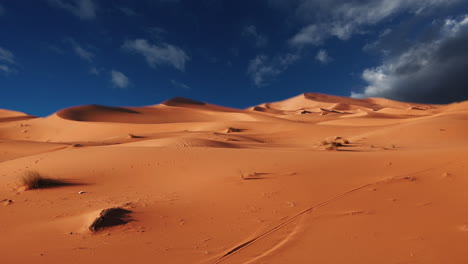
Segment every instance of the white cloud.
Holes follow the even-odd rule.
[[[276,57],[277,62],[278,60],[278,65],[285,69],[297,61],[300,57],[298,54],[290,53],[286,53],[288,54],[281,55]]]
[[[9,74],[16,73],[16,70],[13,68],[7,65],[1,64],[0,65],[0,71],[1,71],[6,74],[8,75]]]
[[[468,25],[468,15],[457,19],[448,19],[441,23],[433,39],[416,43],[401,53],[385,60],[381,65],[363,71],[362,77],[368,84],[362,92],[353,92],[352,96],[357,98],[370,97],[384,97],[408,101],[431,102],[448,102],[463,99],[468,99],[468,77],[465,72],[468,67]]]
[[[335,37],[344,40],[349,39],[353,34],[360,33],[368,26],[375,25],[400,13],[420,14],[426,11],[441,7],[448,6],[464,0],[365,0],[357,1],[335,0],[303,0],[298,8],[298,12],[304,14],[305,18],[313,21],[304,27],[290,39],[290,44],[296,46],[300,46],[308,44],[319,45],[325,40],[331,37]],[[311,17],[311,13],[316,15]]]
[[[288,67],[299,59],[299,55],[291,53],[287,53],[287,54],[271,58],[265,55],[259,55],[250,61],[247,69],[247,73],[252,79],[255,85],[259,87],[268,86],[270,82],[287,69]]]
[[[46,50],[47,48],[48,50],[60,55],[62,55],[66,53],[62,48],[52,44],[47,44],[46,46]]]
[[[332,61],[332,58],[329,56],[327,51],[323,49],[320,49],[317,54],[315,58],[323,64],[326,64]]]
[[[94,55],[93,53],[87,50],[86,50],[80,46],[75,46],[74,49],[75,53],[80,57],[85,60],[89,62],[92,62]]]
[[[165,43],[157,44],[151,44],[145,39],[136,39],[134,40],[128,40],[123,44],[123,48],[134,52],[144,56],[148,64],[152,67],[156,67],[160,65],[169,65],[181,71],[184,71],[186,63],[191,59],[181,48],[170,44]]]
[[[100,73],[101,71],[97,68],[93,66],[92,66],[89,71],[90,74],[95,75],[100,75]]]
[[[257,30],[255,26],[251,25],[246,27],[245,27],[242,33],[243,36],[248,36],[253,37],[255,41],[255,45],[258,47],[261,47],[266,45],[268,41],[266,37],[263,35],[257,32]]]
[[[122,7],[117,7],[118,10],[124,14],[128,16],[138,16],[141,14],[139,14],[134,10],[128,7],[126,7],[120,6]]]
[[[7,48],[0,47],[0,71],[1,71],[6,74],[16,73],[18,71],[11,65],[16,65],[16,59],[14,55],[10,50],[6,49]]]
[[[95,56],[96,55],[92,52],[84,48],[78,43],[74,40],[72,39],[68,39],[68,41],[72,46],[73,50],[75,53],[77,55],[82,59],[88,62],[92,62]]]
[[[269,65],[268,62],[269,58],[265,55],[259,55],[250,61],[247,71],[248,75],[250,75],[256,86],[262,87],[267,85],[267,79],[274,78],[281,73],[274,65]]]
[[[70,12],[81,19],[86,20],[90,20],[95,18],[96,16],[97,7],[96,3],[92,0],[48,0],[48,1],[52,6],[56,7],[61,8]]]
[[[321,44],[326,36],[327,31],[325,27],[323,26],[318,25],[314,24],[310,24],[312,25],[307,26],[302,29],[294,36],[292,38],[289,42],[295,45],[308,44],[312,44],[317,45]]]
[[[123,73],[119,71],[113,70],[111,72],[111,81],[114,86],[120,88],[127,88],[130,84],[130,82],[127,76]]]
[[[173,87],[185,90],[190,90],[191,88],[191,87],[181,82],[179,82],[175,80],[170,80],[171,83]]]
[[[150,35],[151,39],[152,39],[156,41],[161,41],[164,39],[165,35],[167,32],[164,28],[158,27],[150,27],[146,29],[146,32]]]
[[[371,42],[367,43],[363,46],[362,50],[370,53],[375,52],[381,53],[382,55],[387,56],[390,54],[390,49],[395,50],[395,47],[399,46],[403,46],[404,41],[401,40],[401,38],[396,38],[391,35],[394,34],[394,30],[389,28],[386,28],[386,29],[380,32],[378,38],[375,40]]]
[[[0,47],[0,62],[10,63],[11,64],[15,64],[15,57],[13,53],[7,49]]]

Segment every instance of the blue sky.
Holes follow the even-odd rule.
[[[78,0],[0,0],[0,108],[23,111],[34,115],[45,116],[65,107],[88,104],[99,104],[115,106],[134,106],[153,105],[177,95],[226,106],[243,108],[265,102],[285,99],[307,91],[354,97],[381,97],[419,102],[444,103],[468,99],[468,3],[463,0],[262,0],[254,1],[202,0],[148,0],[132,1]]]

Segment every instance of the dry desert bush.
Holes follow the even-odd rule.
[[[249,173],[244,172],[241,170],[239,170],[241,180],[246,180],[261,179],[263,178],[259,176],[263,174],[264,173],[258,173],[254,171]]]
[[[331,138],[323,140],[322,140],[320,145],[326,148],[324,149],[330,151],[334,150],[338,150],[338,147],[341,147],[347,145],[345,144],[350,144],[349,140],[346,139],[342,137],[337,137],[339,136]]]
[[[54,179],[46,177],[40,174],[39,172],[35,171],[27,171],[25,172],[24,172],[20,179],[21,186],[25,188],[27,190],[35,189],[48,188],[60,186],[67,185],[66,183],[57,179]]]

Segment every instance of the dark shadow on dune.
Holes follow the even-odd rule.
[[[246,129],[234,128],[235,127],[230,127],[226,129],[226,133],[231,133],[242,132],[246,131]]]
[[[140,139],[145,138],[144,136],[140,136],[133,134],[130,133],[128,136],[130,138],[136,139]]]
[[[140,114],[140,112],[130,109],[122,107],[114,107],[98,105],[92,105],[90,106],[96,108],[96,110],[103,110],[115,112],[121,112],[135,114]]]
[[[362,144],[354,143],[348,143],[348,144],[341,146],[344,147],[357,147],[362,146]]]
[[[120,107],[114,107],[98,105],[89,105],[85,106],[81,106],[73,107],[61,110],[56,113],[59,117],[70,120],[81,121],[87,121],[89,115],[93,115],[97,113],[113,113],[138,114],[142,114],[139,112],[128,108]]]
[[[256,173],[252,173],[256,176],[263,176],[272,174],[274,173],[268,173],[262,172],[264,173],[258,172],[254,172]]]
[[[175,97],[173,98],[168,100],[162,103],[163,105],[172,106],[176,106],[180,104],[184,104],[201,105],[206,105],[206,103],[190,99],[181,97]]]
[[[245,177],[247,178],[243,178],[243,180],[263,180],[268,178],[262,177]]]
[[[263,107],[258,106],[256,106],[254,107],[253,108],[254,111],[266,112],[267,109]]]
[[[102,229],[109,227],[125,224],[133,220],[129,215],[132,211],[118,207],[110,208],[102,210],[97,218],[93,222],[89,227],[90,232],[96,232]]]
[[[344,149],[338,149],[335,151],[344,152],[367,152],[362,150],[358,150]]]
[[[267,175],[271,175],[274,173],[263,173],[255,172],[247,174],[245,174],[241,172],[241,176],[242,180],[255,180],[268,179]]]
[[[15,121],[28,120],[33,119],[38,117],[34,116],[26,115],[28,116],[20,116],[8,117],[0,118],[0,122],[11,122]]]
[[[83,183],[75,182],[68,180],[57,179],[47,178],[43,178],[38,180],[30,185],[33,187],[29,187],[29,185],[24,185],[28,190],[37,189],[46,189],[62,187],[71,186],[82,186],[89,185]]]

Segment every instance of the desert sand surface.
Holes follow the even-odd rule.
[[[18,112],[0,109],[0,263],[207,263],[322,263],[468,263],[468,102],[445,105],[428,105],[393,101],[380,98],[358,99],[311,93],[307,93],[279,102],[265,103],[246,109],[234,109],[177,97],[157,105],[142,107],[111,107],[92,105],[67,108],[42,119]],[[32,172],[66,184],[28,190],[22,183],[22,176]],[[126,215],[111,216],[116,222],[95,230],[90,228],[104,209],[121,208]]]

